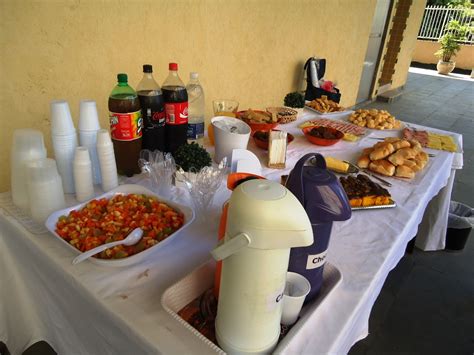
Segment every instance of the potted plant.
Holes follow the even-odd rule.
[[[446,32],[439,40],[440,48],[435,54],[439,59],[437,66],[438,73],[447,75],[453,71],[455,67],[455,63],[453,59],[461,48],[459,42],[465,41],[470,30],[470,27],[466,25],[462,25],[456,20],[451,20],[447,26]]]
[[[284,99],[284,105],[297,111],[299,115],[303,111],[305,104],[304,96],[301,93],[297,92],[291,92],[286,95]]]

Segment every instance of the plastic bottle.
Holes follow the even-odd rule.
[[[118,83],[112,91],[108,102],[111,134],[113,144],[118,173],[122,175],[131,176],[136,173],[141,173],[138,164],[139,154],[142,147],[142,140],[143,122],[141,117],[140,104],[137,94],[133,88],[128,85],[128,79],[127,74],[122,73],[117,75]]]
[[[179,146],[187,143],[188,111],[188,95],[184,84],[178,75],[178,63],[169,63],[169,74],[162,87],[163,97],[165,104],[166,121],[165,128],[165,151],[174,153]]]
[[[205,103],[204,91],[199,81],[197,72],[190,72],[190,80],[186,88],[188,95],[189,104],[188,113],[188,125],[187,138],[189,142],[196,141],[201,144],[203,143],[204,129],[204,125]]]
[[[152,72],[153,72],[152,65],[146,64],[143,67],[143,77],[137,87],[137,93],[140,101],[142,118],[144,124],[142,149],[147,149],[152,151],[156,150],[163,151],[165,150],[165,116],[163,96],[159,84],[154,80]]]

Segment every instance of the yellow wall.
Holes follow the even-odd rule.
[[[284,95],[296,88],[301,66],[308,57],[314,55],[328,59],[326,78],[336,80],[343,94],[342,105],[351,105],[355,102],[375,4],[375,0],[340,0],[336,1],[294,0],[186,0],[71,1],[61,0],[1,0],[0,5],[0,26],[1,62],[0,111],[2,127],[0,135],[0,191],[9,190],[9,161],[11,136],[14,129],[29,127],[39,129],[44,133],[49,155],[53,156],[50,141],[49,102],[53,99],[68,99],[76,125],[78,117],[78,106],[81,99],[88,98],[97,100],[102,127],[108,127],[107,112],[107,97],[114,85],[117,72],[128,72],[131,85],[135,87],[141,77],[142,63],[153,63],[156,78],[162,83],[167,73],[167,62],[174,61],[179,62],[181,77],[187,82],[189,71],[199,71],[206,94],[208,119],[211,112],[211,100],[221,98],[234,98],[241,102],[241,108],[261,108],[282,103]]]
[[[427,41],[417,40],[412,60],[422,63],[431,64],[435,64],[438,62],[438,58],[434,54],[440,47],[439,43],[431,41]],[[454,59],[457,68],[460,68],[470,70],[474,69],[474,45],[462,45],[460,50]]]

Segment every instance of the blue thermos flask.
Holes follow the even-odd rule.
[[[290,173],[285,186],[293,193],[304,207],[312,225],[314,241],[312,246],[292,248],[290,254],[290,258],[288,271],[296,272],[306,277],[311,285],[311,290],[306,298],[305,303],[309,302],[319,294],[323,279],[323,272],[333,221],[342,221],[351,218],[351,208],[346,193],[335,175],[326,169],[326,163],[322,155],[315,153],[310,153],[301,158]]]

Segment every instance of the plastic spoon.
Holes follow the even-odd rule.
[[[136,228],[124,239],[119,241],[107,243],[99,246],[81,254],[72,260],[72,264],[74,265],[79,263],[98,253],[102,252],[103,250],[117,246],[123,244],[130,246],[136,244],[142,237],[144,231],[140,228]]]

